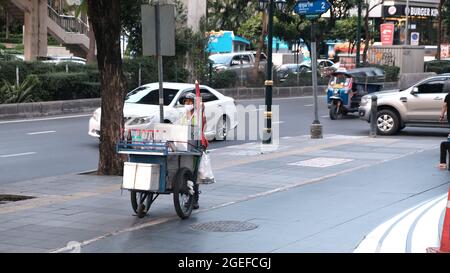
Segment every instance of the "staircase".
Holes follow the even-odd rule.
[[[88,34],[89,30],[89,26],[85,22],[74,16],[61,15],[48,4],[47,25],[47,29],[48,33],[69,50],[73,55],[81,57],[85,57],[89,49],[89,38]],[[30,4],[29,0],[10,0],[6,2],[9,13],[18,20],[24,20],[24,15],[26,12],[30,12]]]
[[[76,56],[85,57],[89,49],[89,39],[88,34],[89,30],[89,26],[78,18],[73,16],[60,15],[54,10],[48,5],[48,14],[47,27],[48,31],[56,40],[62,44]]]

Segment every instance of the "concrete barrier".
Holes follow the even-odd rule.
[[[75,100],[61,101],[39,102],[28,103],[12,104],[6,104],[0,105],[0,119],[28,118],[35,117],[39,117],[72,113],[85,113],[94,111],[97,108],[101,106],[101,98],[95,99],[89,99]]]

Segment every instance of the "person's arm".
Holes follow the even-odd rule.
[[[440,120],[441,122],[444,118],[444,116],[447,110],[447,102],[444,102],[444,103],[441,109],[440,116]]]

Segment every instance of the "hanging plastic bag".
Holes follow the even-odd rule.
[[[206,152],[203,152],[200,162],[198,172],[198,176],[197,183],[200,184],[210,184],[215,183],[215,179],[212,171],[211,164],[209,156]]]

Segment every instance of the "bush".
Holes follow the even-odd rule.
[[[36,92],[36,87],[41,83],[36,75],[30,75],[19,85],[13,85],[3,79],[3,85],[0,89],[0,103],[23,103],[27,102],[34,101],[35,96]]]
[[[435,60],[437,61],[432,61],[426,62],[425,67],[425,72],[434,72],[437,74],[450,73],[450,61],[439,61]]]
[[[225,70],[218,73],[214,71],[211,78],[212,82],[208,84],[212,87],[218,89],[235,87],[238,80],[238,76],[235,71]]]
[[[41,91],[41,100],[68,100],[100,97],[100,84],[89,82],[89,75],[85,72],[68,73],[62,72],[58,72],[56,73],[48,73],[39,75],[41,83],[40,87]]]
[[[379,65],[373,64],[364,64],[363,67],[376,67],[381,69],[385,71],[385,82],[394,82],[398,81],[399,77],[400,68],[396,66]]]

